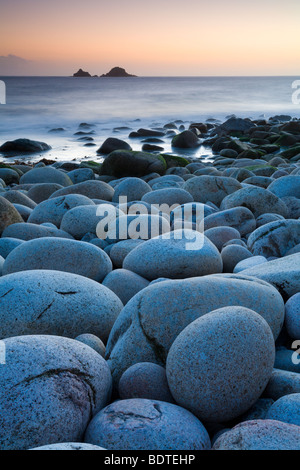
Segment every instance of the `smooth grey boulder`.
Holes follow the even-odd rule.
[[[182,279],[190,277],[201,276],[210,274],[221,273],[223,268],[222,259],[216,247],[202,234],[198,232],[190,230],[178,230],[154,238],[142,244],[130,252],[126,257],[123,263],[123,268],[133,272],[151,281],[161,277],[173,279]]]
[[[165,204],[170,207],[168,213],[171,213],[170,208],[174,209],[173,205],[174,206],[180,206],[187,203],[192,203],[194,200],[191,194],[183,189],[177,188],[170,188],[166,189],[160,189],[150,192],[149,192],[142,197],[142,201],[143,201],[152,205],[160,206]]]
[[[204,225],[206,230],[216,227],[226,226],[227,227],[231,227],[239,231],[240,235],[243,236],[254,231],[256,228],[256,221],[254,216],[250,210],[244,207],[237,207],[235,208],[215,213],[205,218]]]
[[[212,450],[242,450],[246,451],[253,450],[263,450],[267,451],[276,450],[300,450],[300,427],[268,419],[266,420],[248,421],[240,424],[231,430],[223,434],[215,443]]]
[[[222,250],[221,255],[223,263],[223,273],[233,273],[234,269],[240,262],[253,256],[249,250],[242,246],[232,244],[232,245],[225,246]]]
[[[3,197],[13,204],[17,204],[25,206],[31,209],[35,208],[37,204],[33,201],[25,194],[19,191],[15,190],[10,190],[5,193]]]
[[[221,253],[223,246],[231,240],[240,238],[240,232],[236,229],[231,227],[221,226],[222,227],[217,227],[211,228],[205,231],[204,234],[214,245]]]
[[[300,217],[300,198],[289,196],[290,197],[286,197],[282,198],[282,200],[286,205],[288,209],[288,217],[286,218],[293,219],[299,219]]]
[[[236,192],[242,188],[241,184],[233,178],[229,178],[216,176],[209,176],[200,176],[193,178],[189,180],[184,184],[183,188],[190,193],[193,197],[195,202],[199,202],[206,203],[209,201],[219,206],[224,198],[229,195]],[[227,207],[223,208],[227,210]]]
[[[24,243],[24,240],[22,240],[11,238],[0,238],[0,256],[2,256],[5,260],[7,257],[12,251],[23,243]]]
[[[200,419],[204,421],[220,423],[234,419],[247,411],[258,400],[268,383],[272,373],[275,357],[275,344],[272,332],[266,321],[254,311],[243,307],[236,307],[232,306],[213,311],[199,318],[189,325],[181,332],[172,345],[167,358],[166,369],[167,377],[170,390],[177,404],[189,410]]]
[[[69,187],[60,189],[52,194],[50,197],[52,199],[57,197],[64,196],[71,194],[80,194],[87,197],[91,199],[99,199],[107,201],[111,201],[113,197],[114,193],[114,189],[108,184],[102,181],[95,180],[86,181],[81,183],[75,184]]]
[[[81,168],[73,170],[72,172],[68,172],[68,176],[71,180],[73,184],[76,184],[91,180],[95,180],[95,175],[92,169],[86,168]]]
[[[20,177],[19,173],[16,171],[10,168],[0,168],[0,177],[4,183],[4,185],[17,184],[19,183]]]
[[[154,173],[163,174],[167,168],[167,165],[163,157],[144,152],[139,152],[124,150],[116,150],[111,153],[108,156],[104,161],[101,168],[101,174],[118,177],[140,177]]]
[[[142,362],[152,362],[164,366],[170,347],[180,333],[191,323],[198,318],[216,309],[231,306],[241,306],[254,310],[264,318],[272,329],[275,338],[277,338],[282,328],[284,320],[284,303],[281,296],[274,287],[267,283],[256,279],[239,275],[226,275],[222,274],[175,281],[163,281],[155,283],[144,289],[131,299],[121,312],[112,329],[107,346],[106,354],[116,385],[125,370],[135,363]]]
[[[52,167],[45,167],[41,168],[35,168],[24,174],[20,179],[20,184],[24,184],[47,183],[52,183],[59,184],[64,187],[68,186],[73,185],[72,181],[67,174],[63,172]]]
[[[227,210],[236,207],[242,206],[248,208],[254,215],[256,217],[266,213],[275,213],[287,218],[288,210],[284,202],[271,192],[265,189],[257,187],[249,186],[239,190],[223,199],[221,206],[221,210]]]
[[[121,197],[126,197],[128,202],[141,200],[144,195],[150,192],[152,192],[152,188],[144,181],[139,178],[135,178],[127,178],[120,183],[116,186],[114,195],[112,201],[118,203],[119,203]]]
[[[63,189],[63,186],[59,184],[53,183],[41,183],[39,184],[35,184],[30,186],[32,187],[28,189],[28,193],[27,194],[29,198],[38,204],[48,199],[52,194],[60,189]]]
[[[102,284],[114,292],[120,299],[125,306],[132,297],[133,297],[144,288],[148,287],[149,281],[138,275],[130,271],[123,269],[116,269],[107,275]]]
[[[285,220],[283,221],[271,222],[255,230],[250,236],[248,240],[248,249],[255,255],[270,257],[281,257],[285,256],[287,252],[296,246],[300,243],[300,221],[296,220]]]
[[[51,146],[43,142],[35,141],[29,139],[21,138],[13,141],[8,141],[3,144],[0,148],[0,153],[12,153],[16,155],[31,153],[41,152],[46,151],[51,149]]]
[[[166,218],[156,214],[152,215],[143,214],[139,215],[133,215],[123,216],[121,213],[121,217],[115,218],[115,223],[109,224],[107,232],[105,235],[105,240],[110,244],[114,244],[126,240],[142,240],[146,241],[167,233],[170,231],[170,223]],[[103,230],[98,228],[97,231],[98,238],[103,238]]]
[[[21,216],[17,210],[13,205],[12,203],[11,203],[1,196],[0,197],[0,236],[2,236],[6,228],[14,224],[23,222],[23,220]]]
[[[28,207],[20,204],[13,204],[14,206],[17,210],[21,216],[24,221],[24,222],[28,222],[27,221],[29,217],[33,210]]]
[[[289,299],[286,305],[286,313],[285,324],[290,337],[296,339],[300,339],[300,293],[297,293]]]
[[[300,373],[300,360],[299,353],[297,349],[287,349],[281,346],[279,350],[277,348],[274,368],[277,369],[293,372]],[[298,346],[300,345],[296,341],[293,346]]]
[[[278,214],[274,214],[270,213],[270,214],[267,213],[260,216],[256,219],[257,227],[258,228],[259,228],[271,222],[282,221],[286,219],[282,216]]]
[[[204,450],[209,450],[211,446],[208,434],[201,422],[188,411],[173,404],[154,400],[140,399],[132,399],[130,400],[121,400],[113,403],[97,414],[88,426],[85,437],[85,442],[114,450]]]
[[[175,183],[184,184],[184,181],[182,177],[177,175],[166,175],[162,176],[156,177],[148,181],[149,186],[152,188],[154,185],[162,183],[161,184],[167,183],[167,184],[171,183]]]
[[[56,271],[44,270],[33,270],[3,276],[0,280],[0,337],[5,338],[17,335],[48,334],[74,338],[82,334],[87,333],[96,334],[102,341],[106,341],[113,325],[123,306],[119,298],[110,290],[96,282],[78,275]]]
[[[42,238],[32,240],[22,244],[9,254],[5,261],[3,272],[6,275],[22,271],[37,270],[51,270],[76,274],[83,276],[98,282],[102,282],[105,277],[112,271],[112,262],[106,253],[92,244],[78,241],[58,238]]]
[[[0,446],[2,450],[24,450],[34,447],[60,442],[69,442],[82,440],[85,429],[93,415],[105,407],[110,398],[111,388],[111,375],[108,367],[104,359],[90,348],[70,339],[53,336],[23,336],[5,339],[4,343],[6,350],[6,364],[0,368]]]
[[[98,224],[106,217],[106,211],[109,211],[109,214],[113,221],[120,215],[120,211],[109,203],[108,204],[96,205],[87,205],[74,207],[66,212],[65,213],[62,218],[60,228],[70,234],[75,238],[80,240],[88,233],[94,234],[94,238],[96,238]]]
[[[297,393],[300,393],[300,374],[294,372],[276,369],[274,369],[271,377],[267,387],[265,391],[265,396],[273,399],[275,402],[284,396]],[[297,359],[299,359],[299,357],[296,353]]]
[[[140,240],[130,239],[128,240],[124,240],[117,243],[113,245],[111,250],[110,251],[109,255],[111,260],[112,261],[115,268],[122,268],[124,260],[126,257],[131,251],[145,242],[144,240]]]
[[[106,349],[104,343],[97,336],[87,333],[85,334],[80,335],[76,338],[76,341],[78,341],[92,348],[93,349],[104,358],[105,356],[105,351]]]
[[[70,194],[72,195],[63,196],[56,198],[47,200],[40,203],[33,211],[28,220],[29,223],[40,224],[49,222],[53,224],[59,228],[64,215],[70,210],[75,207],[82,206],[95,206],[94,202],[90,199],[85,196],[74,194]]]
[[[73,239],[73,237],[68,233],[62,230],[57,229],[53,227],[49,227],[36,224],[28,223],[15,223],[5,229],[2,234],[2,238],[15,238],[27,241],[39,238],[48,237],[57,237],[62,238]]]
[[[279,421],[290,424],[293,424],[300,427],[300,393],[295,394],[287,395],[281,398],[275,402],[269,410],[267,414],[266,419]]]
[[[96,451],[107,450],[98,446],[94,446],[89,444],[83,443],[63,443],[59,444],[55,444],[38,447],[39,448],[29,449],[32,451]]]
[[[248,259],[241,260],[235,267],[233,272],[237,274],[248,269],[261,265],[268,262],[266,258],[263,256],[251,256],[253,257],[248,257]]]
[[[271,183],[267,190],[271,191],[274,194],[280,198],[287,197],[291,196],[300,199],[300,176],[288,175],[290,176],[284,176]]]
[[[285,301],[300,291],[300,254],[296,254],[262,264],[243,271],[243,275],[250,276],[263,280],[273,285],[281,294]]]
[[[165,402],[174,403],[174,400],[169,389],[165,368],[156,364],[144,362],[146,363],[139,363],[132,366],[124,372],[120,380],[118,390],[121,399],[127,399],[140,398],[163,401]]]

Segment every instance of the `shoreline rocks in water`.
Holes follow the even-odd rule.
[[[300,383],[299,353],[300,329],[300,120],[285,116],[254,120],[230,117],[223,123],[212,120],[187,124],[180,121],[154,125],[149,128],[118,127],[115,131],[129,132],[128,141],[113,134],[96,146],[96,126],[83,121],[78,128],[82,139],[95,139],[94,155],[105,156],[102,163],[88,159],[67,162],[43,159],[33,165],[20,158],[49,150],[48,144],[22,139],[2,144],[0,152],[10,163],[0,164],[0,450],[46,449],[79,450],[148,450],[299,449]],[[198,159],[192,156],[200,144],[210,148],[213,157]],[[152,145],[158,144],[162,149],[167,141],[178,154],[169,154]]]

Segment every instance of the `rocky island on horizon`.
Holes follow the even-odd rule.
[[[120,67],[114,67],[106,74],[101,75],[100,78],[115,78],[132,77],[136,77],[136,75],[132,75],[127,73],[125,69]],[[84,71],[80,68],[77,72],[73,74],[73,77],[87,78],[91,78],[93,76],[88,72]],[[94,77],[98,77],[96,74]]]

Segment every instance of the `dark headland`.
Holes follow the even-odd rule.
[[[120,67],[114,67],[106,74],[101,75],[101,77],[114,78],[132,77],[136,77],[136,75],[132,75],[127,73],[125,69]],[[73,74],[73,77],[92,77],[92,75],[88,72],[84,71],[80,68],[77,72]],[[93,77],[97,77],[97,74],[96,76]]]

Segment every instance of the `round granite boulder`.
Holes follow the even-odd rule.
[[[236,207],[242,206],[248,208],[254,215],[256,217],[266,213],[275,213],[287,218],[288,210],[284,202],[271,192],[265,189],[254,186],[248,186],[239,190],[223,199],[221,206],[221,209],[226,210]]]
[[[181,406],[188,409],[200,419],[209,422],[223,422],[232,420],[248,410],[259,398],[267,385],[272,373],[275,357],[275,347],[274,338],[269,326],[261,316],[252,310],[240,307],[229,307],[216,310],[197,319],[181,332],[174,342],[169,352],[166,366],[167,378],[171,392],[176,402]]]
[[[35,168],[29,171],[23,175],[20,179],[20,184],[24,184],[47,183],[52,183],[59,184],[64,187],[68,186],[73,185],[72,181],[67,174],[63,172],[52,167],[43,167],[41,168]]]
[[[300,450],[300,427],[268,419],[269,420],[248,421],[240,424],[231,430],[221,435],[214,445],[212,450],[242,450],[246,451],[253,450],[276,450]]]
[[[275,402],[269,410],[267,414],[266,419],[279,421],[300,426],[300,393],[294,394],[284,396]]]
[[[206,203],[209,201],[219,206],[224,198],[229,195],[236,192],[242,188],[241,184],[233,178],[227,177],[211,176],[205,175],[207,176],[200,176],[193,178],[189,180],[184,184],[183,188],[191,194],[196,202]],[[224,207],[224,209],[229,209],[229,207]],[[242,204],[238,204],[239,206]]]
[[[5,338],[17,335],[48,334],[74,338],[83,333],[91,333],[99,337],[102,341],[106,341],[111,329],[123,306],[119,298],[110,290],[96,282],[78,275],[56,271],[35,270],[16,273],[4,276],[0,280],[0,299],[1,303],[0,316],[0,337]]]
[[[89,444],[81,443],[64,443],[60,444],[55,444],[38,447],[39,448],[29,449],[32,451],[96,451],[107,450],[98,446],[94,446]]]
[[[170,348],[177,337],[187,326],[198,318],[216,309],[231,306],[242,306],[254,310],[262,316],[270,326],[276,339],[282,328],[284,320],[284,303],[278,291],[268,283],[241,275],[223,274],[176,281],[164,280],[152,284],[133,297],[124,308],[115,323],[111,332],[107,346],[106,354],[116,385],[124,371],[134,364],[140,362],[152,362],[164,366]]]
[[[165,370],[163,367],[156,364],[144,362],[146,363],[137,363],[125,371],[120,380],[119,385],[119,394],[122,399],[142,398],[174,403],[174,401],[169,389]]]
[[[259,255],[267,257],[283,257],[288,251],[292,249],[300,243],[300,220],[282,220],[269,223],[255,230],[250,236],[248,240],[248,249],[255,255]]]
[[[139,178],[126,178],[115,188],[115,192],[112,201],[118,203],[119,203],[120,199],[126,197],[128,202],[139,200],[141,200],[144,195],[152,191],[152,189],[146,182]]]
[[[133,272],[151,281],[158,278],[163,277],[174,279],[180,279],[217,273],[221,273],[223,268],[222,260],[220,254],[215,246],[202,234],[198,232],[190,230],[176,230],[176,231],[154,238],[142,244],[130,252],[126,257],[123,264],[123,268]]]
[[[23,243],[7,256],[4,266],[3,274],[10,274],[22,271],[37,270],[52,270],[76,274],[83,276],[96,281],[101,282],[112,270],[112,263],[108,256],[104,251],[89,243],[82,242],[58,238],[40,238]]]
[[[85,437],[85,442],[114,450],[192,450],[209,450],[211,446],[208,434],[201,422],[188,411],[173,404],[154,400],[140,399],[116,401],[97,414],[88,426]]]
[[[85,196],[74,194],[70,194],[72,195],[63,196],[41,202],[33,211],[30,216],[28,220],[29,223],[40,224],[49,222],[59,227],[64,216],[67,212],[75,207],[88,205],[95,206],[94,202],[90,199]]]
[[[116,269],[107,275],[102,284],[114,292],[120,299],[125,306],[132,297],[133,297],[144,288],[148,287],[149,281],[134,273],[130,271],[123,269]]]
[[[24,450],[53,443],[81,441],[85,430],[92,416],[104,408],[110,399],[111,387],[111,376],[108,366],[102,357],[90,348],[76,341],[65,338],[53,336],[21,336],[3,340],[6,350],[6,366],[1,366],[0,383],[0,446],[2,450]]]
[[[65,196],[69,194],[80,194],[87,197],[91,199],[98,199],[107,201],[111,201],[113,197],[114,193],[114,189],[108,184],[102,181],[94,180],[91,180],[76,184],[66,188],[61,189],[53,193],[50,197],[51,199],[62,196]]]

